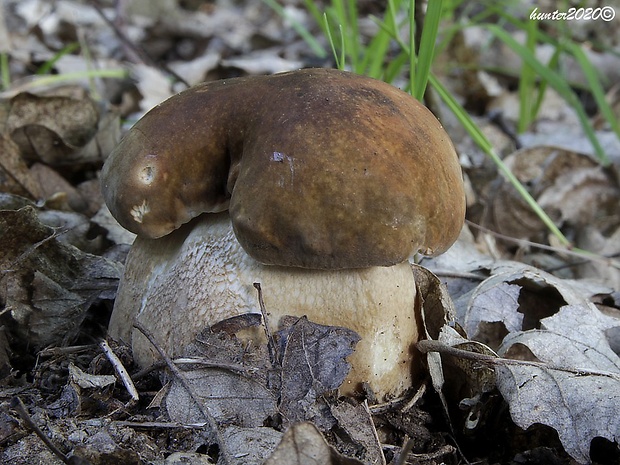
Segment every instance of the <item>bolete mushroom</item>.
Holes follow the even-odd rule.
[[[109,326],[110,336],[131,342],[137,361],[145,366],[157,357],[145,338],[131,327],[135,318],[148,328],[172,356],[176,354],[204,328],[228,316],[260,310],[253,282],[261,282],[271,325],[276,326],[281,315],[305,315],[313,322],[351,328],[362,337],[349,361],[353,366],[346,383],[350,392],[366,381],[380,398],[398,394],[412,383],[413,344],[418,340],[418,323],[414,312],[415,284],[408,259],[417,252],[434,255],[445,251],[456,239],[464,221],[465,201],[460,164],[450,139],[432,113],[411,96],[384,82],[342,71],[322,69],[308,69],[275,75],[229,79],[197,85],[166,100],[136,123],[106,161],[101,177],[106,204],[121,225],[138,235],[130,253]]]

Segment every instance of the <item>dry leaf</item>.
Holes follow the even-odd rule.
[[[285,433],[280,443],[272,455],[265,463],[265,465],[365,465],[357,460],[344,457],[337,453],[325,440],[316,427],[312,424],[306,422],[297,424],[290,427]]]
[[[196,362],[188,366],[189,370],[184,372],[184,376],[198,401],[207,408],[218,423],[243,427],[256,427],[261,426],[276,413],[277,393],[271,385],[271,369],[266,352],[257,347],[250,351],[235,337],[222,332],[216,333],[207,330],[202,332],[186,350],[185,355]],[[172,382],[165,400],[165,406],[171,420],[186,424],[203,423],[205,419],[199,408],[191,398],[190,394],[180,380],[175,378]]]
[[[606,257],[620,257],[620,225],[616,230],[607,235],[598,230],[594,227],[587,227],[582,230],[579,236],[579,243],[584,249]],[[580,266],[578,273],[580,278],[594,280],[613,289],[620,289],[620,269],[597,261],[588,261]]]
[[[496,347],[506,333],[521,330],[523,322],[523,314],[518,312],[519,308],[518,300],[521,289],[520,285],[507,283],[503,275],[494,275],[483,282],[474,291],[463,319],[459,320],[467,334],[473,339]],[[486,323],[500,323],[504,328],[495,328]],[[495,344],[490,343],[495,340]]]
[[[100,299],[113,299],[121,273],[121,266],[106,259],[85,253],[74,247],[61,243],[56,236],[54,230],[39,221],[36,210],[29,205],[18,210],[0,210],[0,269],[2,273],[0,277],[0,299],[9,311],[2,314],[18,344],[28,345],[32,351],[50,345],[62,345],[74,339],[79,333],[81,324],[89,308]]]
[[[31,160],[40,160],[52,166],[67,164],[75,161],[73,155],[77,149],[86,145],[96,133],[99,116],[98,110],[94,102],[88,98],[79,100],[60,96],[41,97],[28,93],[21,93],[11,99],[11,107],[7,122],[7,131],[20,148],[23,155]]]
[[[281,400],[279,409],[283,416],[285,425],[312,419],[318,428],[326,431],[335,425],[335,421],[326,405],[325,396],[331,391],[338,389],[348,374],[350,366],[344,358],[353,353],[353,347],[359,340],[359,336],[353,331],[346,328],[325,326],[312,323],[305,318],[296,319],[294,324],[278,333],[283,348],[282,355],[282,373]]]
[[[112,375],[95,375],[86,373],[72,363],[69,363],[69,382],[79,386],[80,389],[103,389],[116,383],[116,377]]]
[[[265,461],[273,452],[282,439],[284,434],[272,428],[265,427],[242,428],[235,426],[228,426],[222,432],[222,436],[230,456],[237,460],[235,464],[242,465],[262,465]]]
[[[8,136],[0,133],[0,191],[28,197],[32,199],[37,200],[41,198],[41,194],[40,189],[36,181],[28,170],[27,166],[21,155],[19,148]]]
[[[604,230],[620,225],[620,215],[617,206],[620,201],[620,187],[612,175],[589,156],[555,146],[539,146],[518,150],[504,159],[506,165],[558,225],[580,229],[588,225]],[[493,193],[492,206],[496,230],[506,235],[534,240],[540,235],[546,232],[546,228],[510,183],[504,182],[497,193]]]
[[[574,459],[583,464],[590,463],[590,442],[596,437],[602,437],[616,443],[620,438],[620,358],[611,348],[607,339],[607,332],[613,328],[620,328],[620,319],[605,316],[592,305],[570,305],[562,308],[557,314],[541,321],[542,329],[510,334],[499,352],[509,356],[519,345],[527,347],[536,358],[549,366],[508,365],[496,368],[498,388],[510,406],[511,415],[516,424],[525,429],[536,422],[555,428],[565,449]]]
[[[367,404],[353,404],[346,400],[343,400],[332,403],[330,409],[332,414],[337,421],[342,431],[344,431],[348,440],[346,446],[348,448],[354,447],[357,452],[357,458],[366,465],[385,465],[385,460],[380,441]]]

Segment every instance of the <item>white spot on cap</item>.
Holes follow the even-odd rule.
[[[142,183],[146,185],[150,185],[153,181],[155,178],[155,168],[152,166],[145,166],[139,173],[139,178]]]
[[[145,215],[150,212],[150,208],[145,200],[143,200],[142,204],[133,206],[130,212],[133,219],[138,223],[142,223]]]

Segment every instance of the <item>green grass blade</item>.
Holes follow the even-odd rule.
[[[361,62],[360,66],[368,76],[378,79],[382,79],[385,73],[385,69],[387,60],[387,55],[389,48],[391,37],[385,31],[380,29],[378,33],[373,37],[367,47]]]
[[[538,87],[538,94],[536,100],[532,109],[531,118],[533,122],[536,119],[542,105],[544,98],[548,85],[546,81],[542,80]],[[557,69],[561,52],[559,48],[556,48],[552,56],[546,66],[550,69],[553,70]]]
[[[434,89],[454,114],[479,147],[489,156],[496,165],[498,169],[515,188],[530,207],[543,222],[552,233],[557,237],[561,244],[567,247],[572,246],[568,240],[522,184],[505,164],[502,159],[498,156],[490,142],[471,118],[467,112],[456,100],[437,78],[431,73],[429,76],[429,81]]]
[[[415,53],[416,47],[416,34],[415,9],[416,0],[409,0],[408,16],[409,22],[409,87],[407,91],[412,95],[415,88],[415,82],[417,61],[411,52]]]
[[[347,6],[347,23],[348,38],[346,48],[348,54],[351,61],[351,66],[352,70],[360,74],[363,74],[364,70],[361,66],[361,50],[364,48],[360,41],[360,36],[358,14],[357,4],[356,0],[349,0]]]
[[[80,44],[78,42],[74,42],[69,44],[64,47],[59,51],[50,59],[38,68],[35,74],[38,75],[44,75],[49,74],[52,70],[55,64],[64,56],[72,53],[80,48]]]
[[[338,54],[333,37],[331,32],[331,28],[329,24],[329,20],[326,12],[325,11],[323,18],[324,23],[327,35],[328,42],[330,45],[334,59],[335,60],[337,69],[344,70],[344,59]],[[343,48],[341,45],[341,51]]]
[[[525,62],[521,68],[521,72],[518,89],[519,101],[519,118],[517,124],[517,132],[521,133],[525,132],[536,116],[534,114],[535,104],[534,100],[535,96],[535,90],[537,77],[534,69]],[[526,42],[525,46],[531,54],[535,53],[538,21],[529,21],[526,25]]]
[[[327,52],[323,47],[306,28],[293,17],[287,13],[285,9],[275,0],[263,0],[264,3],[271,8],[281,17],[290,22],[291,26],[308,45],[312,49],[313,53],[320,58],[324,58],[327,56]],[[309,1],[306,2],[306,6],[314,2]],[[320,19],[316,23],[321,24]],[[316,16],[314,20],[317,20]],[[320,13],[318,17],[320,18]]]
[[[74,72],[54,75],[38,76],[24,87],[28,88],[32,88],[71,81],[87,79],[100,78],[123,79],[129,75],[126,69],[102,69],[100,70],[94,70]]]
[[[432,2],[428,2],[423,24],[423,28],[420,41],[414,80],[413,96],[422,101],[425,92],[432,63],[434,59],[434,52],[439,25],[441,18],[443,0],[433,0]]]
[[[557,73],[548,68],[537,59],[527,48],[520,44],[508,33],[495,25],[490,24],[484,26],[490,31],[499,39],[507,45],[516,53],[520,56],[523,61],[534,69],[539,76],[543,79],[560,94],[575,111],[585,133],[593,147],[599,162],[605,166],[609,165],[610,161],[605,152],[600,144],[588,117],[577,96],[566,81]]]
[[[9,56],[8,52],[0,52],[0,89],[5,90],[9,88],[11,83],[10,72],[9,60]]]

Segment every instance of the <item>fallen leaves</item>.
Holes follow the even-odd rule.
[[[528,349],[542,365],[509,365],[496,367],[497,387],[509,405],[512,418],[521,427],[525,429],[535,423],[545,424],[554,428],[567,452],[580,463],[589,463],[591,441],[598,436],[616,443],[620,438],[620,357],[612,351],[605,336],[605,330],[620,327],[620,321],[616,318],[607,317],[591,306],[565,306],[555,315],[541,321],[542,329],[513,334],[506,338],[500,353],[510,354],[512,348],[520,344]]]
[[[59,238],[63,233],[42,223],[35,208],[22,198],[23,206],[17,209],[0,209],[0,240],[2,247],[0,254],[0,300],[5,306],[3,322],[10,330],[11,337],[17,345],[28,346],[36,350],[52,345],[64,345],[74,341],[78,335],[88,309],[102,299],[108,299],[113,296],[123,269],[116,263],[99,256],[88,254],[71,245],[63,243]]]
[[[620,379],[620,356],[612,348],[613,336],[620,328],[620,318],[603,313],[568,281],[559,279],[542,271],[509,263],[504,269],[481,283],[472,292],[466,312],[461,319],[469,333],[490,344],[500,342],[497,354],[479,342],[466,340],[447,325],[438,337],[439,344],[419,343],[423,351],[440,351],[443,360],[429,359],[429,363],[443,365],[443,372],[431,371],[435,385],[441,391],[455,389],[454,383],[467,386],[468,400],[462,399],[472,412],[487,408],[480,400],[496,387],[508,404],[513,421],[524,430],[535,424],[543,424],[555,429],[564,448],[578,463],[590,463],[591,442],[596,438],[603,438],[616,443],[620,437],[619,407]],[[548,296],[549,308],[535,308],[542,300],[527,299],[527,292],[541,292]],[[479,426],[477,422],[465,422],[471,429]],[[501,327],[484,325],[501,321]],[[455,366],[462,374],[454,376]]]
[[[206,408],[221,430],[221,447],[227,450],[230,457],[236,457],[233,451],[242,450],[250,442],[258,445],[251,452],[252,460],[245,454],[239,464],[261,463],[271,456],[270,460],[276,460],[280,452],[294,446],[302,457],[311,457],[317,452],[315,448],[334,457],[340,456],[326,442],[321,433],[343,435],[341,447],[364,459],[358,464],[383,463],[383,456],[368,408],[364,405],[338,400],[336,393],[351,368],[346,361],[359,337],[351,330],[314,324],[305,318],[289,318],[288,324],[274,335],[275,353],[270,353],[267,345],[249,346],[230,333],[231,327],[236,332],[245,330],[239,316],[230,324],[223,322],[217,325],[218,331],[204,330],[186,350],[185,355],[175,362],[184,369],[163,389],[163,405],[171,421],[186,424],[205,424],[204,408]],[[262,427],[269,424],[278,426],[278,430],[287,430],[277,449],[274,440],[274,429]],[[310,421],[317,434],[299,427]],[[250,325],[252,319],[243,318]]]

